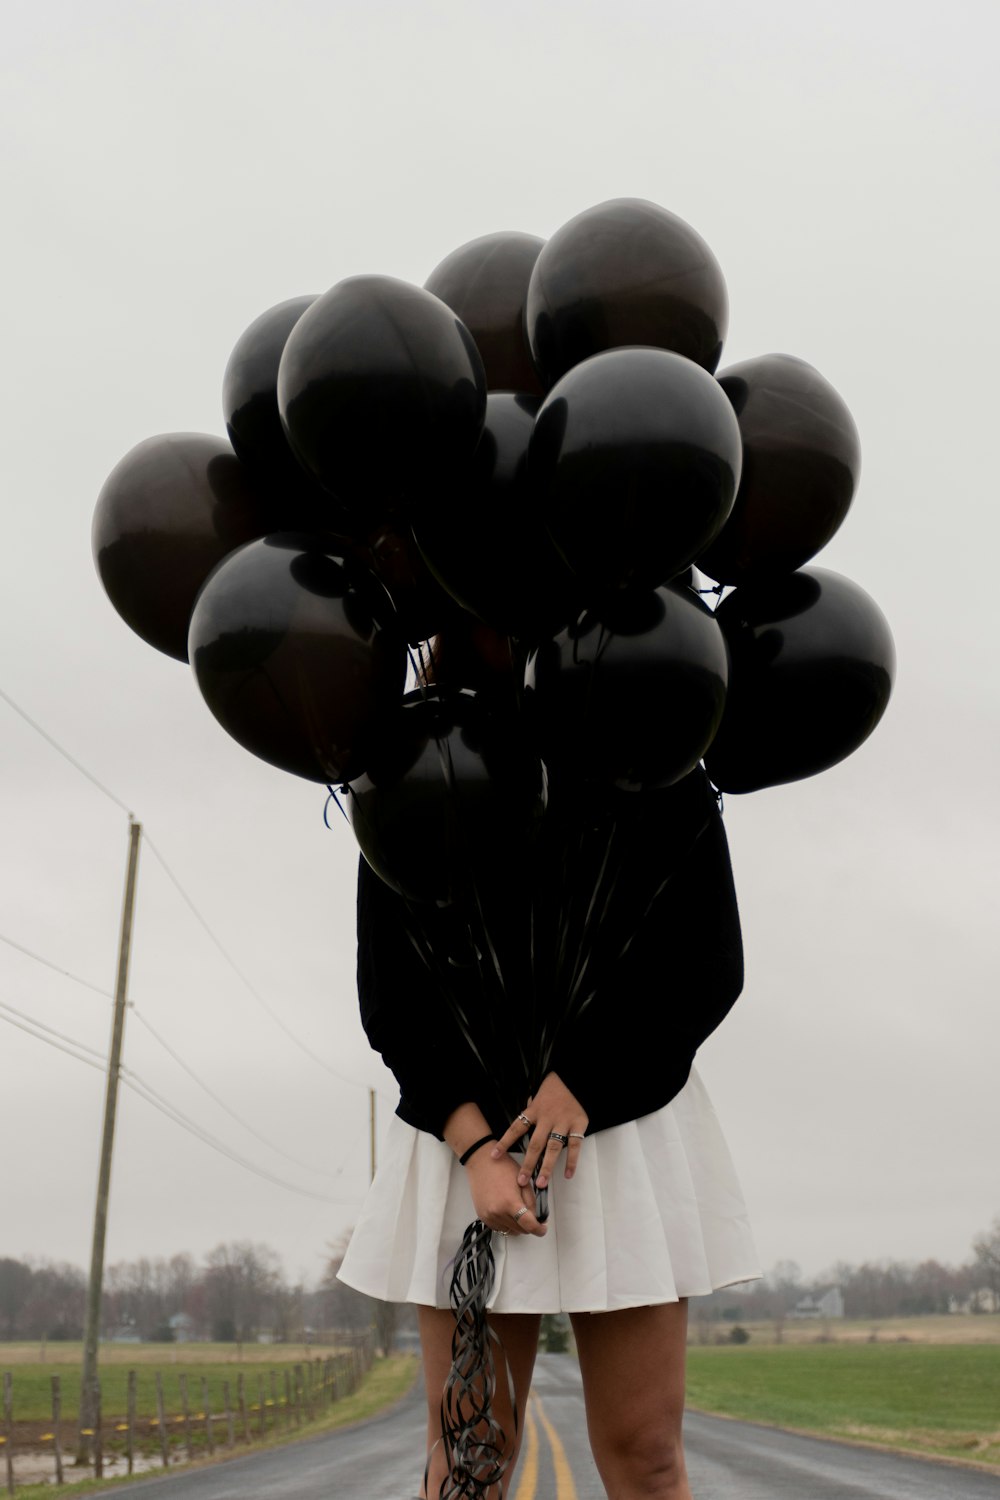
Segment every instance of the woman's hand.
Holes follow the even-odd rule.
[[[541,1237],[547,1233],[547,1227],[536,1219],[534,1191],[530,1186],[519,1185],[519,1168],[513,1158],[503,1153],[498,1159],[484,1146],[468,1162],[465,1168],[477,1217],[490,1228],[508,1234],[530,1234]]]
[[[507,1154],[490,1150],[491,1130],[478,1106],[470,1101],[457,1107],[445,1122],[443,1136],[458,1158],[466,1156],[465,1169],[477,1217],[490,1228],[501,1233],[544,1236],[548,1229],[536,1218],[534,1193],[530,1186],[519,1185],[519,1165]]]
[[[560,1152],[566,1145],[567,1155],[564,1175],[568,1179],[573,1178],[589,1119],[588,1115],[557,1073],[551,1072],[544,1079],[535,1096],[529,1099],[523,1114],[516,1119],[490,1153],[494,1160],[504,1156],[526,1133],[526,1120],[531,1129],[531,1137],[517,1180],[519,1188],[528,1189],[536,1162],[542,1162],[534,1185],[540,1190],[548,1184]]]

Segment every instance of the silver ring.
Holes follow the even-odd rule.
[[[563,1145],[566,1145],[568,1141],[568,1136],[555,1131],[549,1131],[549,1140],[555,1140],[559,1142]]]
[[[526,1206],[523,1206],[512,1215],[515,1222],[519,1221],[520,1219],[528,1210]]]
[[[509,1235],[510,1231],[503,1229],[494,1229],[493,1232],[494,1233],[505,1237]]]
[[[533,1128],[533,1123],[525,1114],[519,1114],[516,1118],[529,1128]]]
[[[569,1132],[569,1139],[578,1139],[582,1140],[586,1138],[584,1133],[576,1132]]]

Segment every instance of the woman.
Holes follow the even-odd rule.
[[[358,900],[359,988],[366,1034],[396,1075],[402,1095],[383,1161],[339,1274],[347,1283],[375,1297],[418,1303],[428,1404],[428,1500],[435,1500],[447,1469],[439,1428],[441,1394],[451,1366],[450,1268],[465,1227],[475,1216],[492,1229],[497,1268],[489,1315],[509,1364],[517,1410],[510,1412],[506,1380],[497,1379],[496,1415],[512,1449],[522,1430],[542,1313],[569,1312],[579,1356],[592,1450],[607,1492],[617,1500],[688,1500],[681,1440],[687,1297],[760,1275],[739,1189],[713,1110],[691,1065],[696,1048],[727,1012],[742,988],[742,952],[735,896],[721,816],[700,768],[674,788],[624,800],[602,811],[569,798],[547,814],[549,850],[531,861],[525,889],[512,890],[509,875],[480,896],[493,955],[506,974],[505,1007],[475,1001],[482,967],[452,959],[438,974],[424,961],[405,902],[361,863]],[[540,1035],[546,1038],[541,1081],[510,1102],[518,1067],[538,1065]],[[525,1005],[522,994],[544,974],[563,999]],[[539,1222],[532,1178],[539,1189],[553,1183],[549,1223]],[[441,953],[452,940],[431,911],[429,947]],[[523,970],[525,910],[533,912],[531,976]],[[587,920],[574,926],[572,913],[582,892]],[[573,970],[575,1003],[566,1004],[566,968]]]

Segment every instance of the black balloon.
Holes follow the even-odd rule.
[[[488,396],[485,426],[471,463],[461,482],[428,500],[414,519],[414,536],[433,573],[457,602],[501,633],[531,639],[559,628],[579,609],[579,587],[553,545],[541,516],[537,494],[528,477],[527,452],[539,403],[535,398],[493,392]]]
[[[680,586],[667,585],[653,591],[619,593],[529,657],[525,683],[525,705],[537,734],[543,758],[552,776],[634,791],[668,787],[685,777],[701,759],[721,720],[726,695],[727,659],[725,644],[715,618],[692,591]]]
[[[743,444],[743,471],[733,510],[722,531],[699,560],[699,566],[715,580],[737,584],[795,570],[825,546],[845,518],[856,488],[860,467],[860,444],[854,421],[839,394],[810,364],[789,355],[771,354],[736,364],[717,376],[736,413]]]
[[[451,307],[472,334],[484,363],[488,390],[540,394],[544,389],[532,361],[524,327],[526,298],[531,272],[545,241],[518,231],[502,231],[475,239],[452,252],[433,270],[424,287]]]
[[[631,345],[647,345],[673,350],[713,372],[718,364],[728,324],[728,298],[722,272],[707,244],[687,223],[651,202],[635,199],[615,199],[582,212],[557,231],[540,252],[531,277],[526,307],[527,333],[535,364],[548,386],[582,360],[605,349]]]
[[[378,619],[388,606],[381,588],[365,569],[326,552],[309,536],[278,534],[243,547],[217,569],[201,592],[190,623],[190,656],[198,686],[216,719],[244,748],[281,769],[318,782],[347,780],[362,773],[401,694],[405,675],[405,647],[397,633],[380,629]]]
[[[705,759],[713,782],[725,792],[742,793],[801,779],[833,766],[861,745],[876,727],[888,703],[895,671],[895,651],[889,626],[875,602],[851,580],[823,569],[807,568],[791,575],[738,588],[721,605],[716,616],[731,651],[730,688],[721,727]]]
[[[245,463],[273,479],[307,483],[307,477],[290,448],[280,420],[277,397],[278,368],[287,338],[306,309],[316,300],[314,296],[305,296],[284,301],[260,315],[243,333],[232,351],[223,379],[223,409],[228,434],[237,456]]]
[[[385,276],[357,276],[341,282],[314,302],[296,324],[285,345],[278,374],[278,401],[283,424],[296,455],[310,473],[348,505],[402,504],[446,481],[472,453],[482,428],[486,391],[482,362],[469,332],[446,304],[422,289]]]
[[[528,834],[544,806],[544,785],[540,764],[518,734],[515,719],[495,712],[477,692],[427,689],[409,694],[382,740],[380,750],[365,775],[350,784],[347,810],[364,856],[384,881],[411,899],[444,902],[469,893],[482,882],[502,885],[524,858]]]
[[[237,546],[288,524],[282,495],[260,489],[224,439],[196,433],[177,433],[152,437],[138,444],[118,463],[101,490],[93,519],[92,542],[96,565],[107,595],[127,624],[150,645],[186,662],[189,619],[199,590],[214,567]]]
[[[612,350],[577,365],[551,390],[538,415],[529,448],[529,469],[552,538],[568,565],[589,592],[628,585],[655,586],[684,570],[719,530],[731,508],[740,474],[741,451],[737,419],[717,382],[692,361],[661,349],[634,348]]]

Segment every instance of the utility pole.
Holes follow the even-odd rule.
[[[375,1088],[369,1088],[370,1120],[370,1179],[374,1180],[376,1169],[376,1092]]]
[[[80,1407],[80,1428],[77,1463],[87,1463],[91,1444],[88,1432],[92,1432],[99,1417],[98,1386],[98,1348],[110,1179],[126,1004],[141,826],[130,815],[128,859],[121,922],[111,1042],[109,1057],[101,1151],[86,1309]]]

